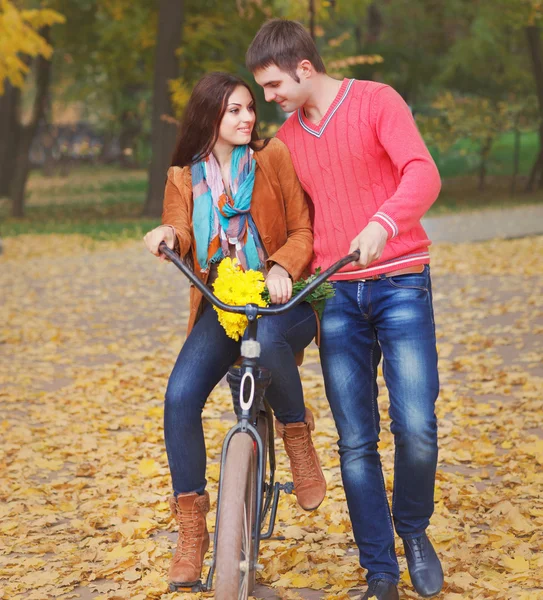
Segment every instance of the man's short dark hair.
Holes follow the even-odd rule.
[[[326,69],[313,40],[308,31],[299,22],[276,18],[266,22],[259,30],[246,53],[246,66],[252,72],[274,65],[286,72],[299,83],[299,79],[296,73],[296,68],[301,61],[306,59],[310,61],[317,72],[325,73]]]

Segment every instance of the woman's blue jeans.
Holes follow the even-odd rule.
[[[202,423],[202,412],[208,396],[239,356],[241,343],[229,338],[218,321],[216,312],[207,302],[202,313],[181,350],[169,380],[165,397],[164,430],[166,447],[172,480],[174,495],[191,492],[203,493],[205,489],[206,452]],[[271,371],[272,381],[266,392],[266,397],[278,420],[283,423],[303,422],[305,414],[302,385],[294,356],[308,345],[316,334],[316,318],[310,304],[302,303],[281,316],[266,316],[259,319],[257,338],[261,345],[260,365]]]
[[[435,332],[429,266],[421,273],[362,282],[335,282],[335,297],[327,301],[322,319],[320,353],[327,395],[339,434],[339,450],[342,476],[355,539],[360,552],[360,564],[368,570],[367,579],[383,578],[398,582],[399,572],[394,545],[394,532],[377,445],[380,431],[377,398],[377,366],[383,356],[383,372],[390,399],[391,429],[395,442],[394,484],[392,514],[397,534],[403,538],[416,537],[427,528],[432,514],[437,454],[437,423],[434,409],[439,389]]]

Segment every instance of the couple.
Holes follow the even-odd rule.
[[[394,543],[394,530],[402,537],[411,579],[417,592],[425,598],[439,593],[443,582],[442,566],[425,532],[432,514],[437,452],[437,427],[434,407],[439,388],[427,236],[419,221],[440,192],[440,176],[419,134],[407,105],[392,88],[376,82],[329,78],[311,36],[296,22],[277,19],[264,23],[247,52],[247,64],[268,100],[277,102],[285,112],[293,112],[273,140],[258,140],[254,97],[247,83],[230,74],[212,73],[199,80],[188,103],[166,183],[162,224],[144,237],[148,249],[157,256],[160,241],[192,261],[196,275],[211,286],[222,257],[236,257],[244,267],[263,271],[273,304],[286,302],[292,295],[292,285],[307,269],[326,268],[349,252],[360,249],[360,260],[332,277],[336,295],[326,303],[320,326],[320,353],[327,395],[338,430],[342,477],[361,565],[367,570],[368,589],[361,599],[396,600],[399,570]],[[189,333],[170,377],[165,398],[165,441],[173,485],[172,511],[179,525],[179,538],[169,575],[172,582],[189,584],[200,579],[203,557],[210,543],[205,520],[209,505],[205,476],[206,460],[201,414],[208,395],[239,356],[240,344],[227,337],[210,306],[193,287],[190,298]],[[264,318],[258,329],[262,364],[272,371],[272,383],[267,394],[290,460],[298,503],[306,510],[316,509],[324,498],[326,485],[311,438],[312,418],[306,410],[295,357],[312,341],[318,329],[315,314],[306,302],[284,315]],[[395,481],[391,516],[378,452],[379,426],[376,376],[380,358],[390,397],[391,428],[395,439]]]

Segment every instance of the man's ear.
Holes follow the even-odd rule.
[[[311,62],[307,59],[304,59],[298,63],[297,71],[301,79],[302,78],[307,78],[311,77],[314,72],[314,68]]]

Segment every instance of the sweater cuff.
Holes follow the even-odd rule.
[[[370,218],[370,222],[377,222],[385,228],[388,234],[389,240],[397,236],[399,232],[398,226],[392,218],[388,215],[382,212],[376,212],[372,218]]]

